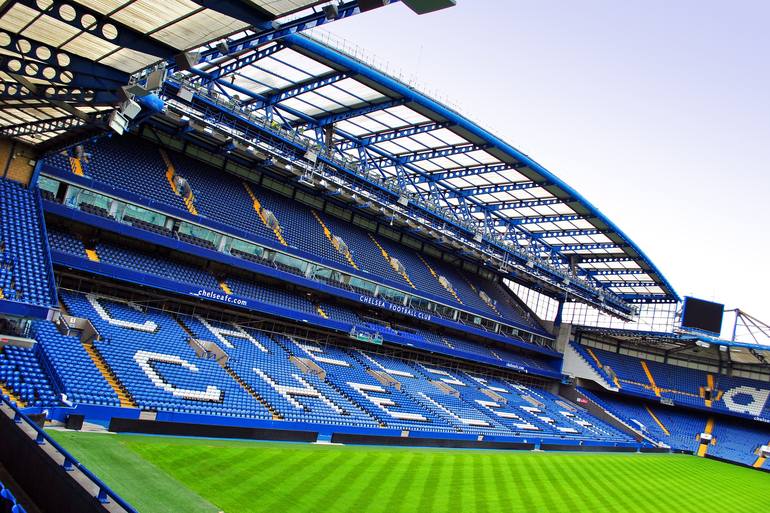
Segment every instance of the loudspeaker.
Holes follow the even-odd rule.
[[[71,414],[66,417],[65,425],[66,429],[77,430],[81,430],[83,425],[84,419],[84,415],[75,415]]]
[[[331,4],[330,4],[323,7],[323,11],[325,15],[327,20],[332,20],[336,19],[339,13],[338,14],[338,9],[337,5]]]
[[[366,12],[389,4],[391,0],[359,0],[359,8],[361,12]]]
[[[175,63],[180,71],[188,70],[194,66],[198,61],[199,56],[197,53],[187,52],[183,52],[174,56]]]
[[[161,69],[156,69],[148,76],[146,81],[145,88],[150,91],[158,90],[162,86],[165,76],[165,70]]]

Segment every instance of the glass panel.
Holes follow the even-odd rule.
[[[56,180],[49,178],[45,176],[40,176],[38,180],[38,185],[40,189],[45,190],[51,192],[55,195],[59,191],[60,182]]]

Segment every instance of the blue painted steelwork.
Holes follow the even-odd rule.
[[[402,99],[396,100],[388,100],[357,107],[340,112],[328,115],[315,119],[310,119],[307,123],[307,127],[325,126],[349,119],[359,116],[376,112],[397,106],[406,104],[406,100]]]
[[[0,135],[11,137],[39,134],[54,131],[67,130],[85,124],[84,120],[76,116],[67,116],[65,117],[29,122],[16,125],[11,125],[0,128]]]
[[[215,99],[194,94],[190,101],[180,101],[177,94],[181,86],[173,82],[167,82],[164,87],[165,96],[175,102],[185,103],[194,109],[203,120],[216,126],[221,126],[229,133],[236,131],[244,140],[252,142],[256,141],[269,142],[274,152],[291,160],[302,159],[309,148],[318,149],[318,141],[305,139],[297,132],[287,133],[256,117],[247,117]],[[398,182],[398,188],[390,189],[361,174],[359,168],[351,168],[349,163],[341,163],[332,159],[328,156],[320,154],[318,160],[342,173],[357,182],[357,187],[362,187],[370,193],[383,196],[385,202],[391,204],[403,194],[403,184]],[[407,208],[414,211],[415,216],[422,218],[428,213],[429,219],[438,217],[440,221],[435,228],[442,230],[456,230],[459,237],[470,240],[475,232],[467,227],[461,227],[456,224],[459,220],[455,209],[432,210],[429,205],[418,200],[408,204]],[[585,299],[590,299],[597,291],[574,280],[565,280],[565,274],[557,273],[537,261],[527,266],[525,272],[541,279],[545,278],[560,283],[560,287],[566,287],[574,294]],[[614,301],[611,294],[607,294],[601,299],[620,311],[628,313],[630,309],[625,303]],[[512,262],[524,264],[530,261],[528,257],[514,254],[510,256]],[[510,253],[510,249],[487,241],[488,247],[494,252],[504,251]],[[376,153],[387,157],[388,153],[378,148],[371,148]],[[512,223],[507,218],[499,218],[497,222]],[[411,167],[410,171],[420,172],[418,168]],[[543,248],[547,251],[547,245],[541,244]],[[440,194],[434,190],[431,194]]]
[[[332,74],[319,77],[315,77],[304,82],[286,89],[277,91],[268,96],[263,100],[255,100],[249,103],[248,109],[255,110],[279,103],[283,101],[328,85],[332,84],[350,77],[351,75],[347,73],[332,73]]]
[[[302,31],[321,26],[334,20],[327,19],[325,13],[320,10],[304,16],[284,23],[266,30],[251,30],[245,35],[233,41],[227,41],[227,52],[222,52],[219,48],[215,47],[202,51],[198,63],[208,63],[229,55],[238,54],[261,46],[265,44]],[[352,0],[338,5],[338,14],[335,20],[347,18],[361,13],[358,0]],[[400,0],[391,0],[391,4]]]
[[[679,299],[672,287],[650,260],[621,230],[579,193],[532,159],[485,130],[442,105],[384,74],[367,66],[360,62],[307,38],[296,36],[290,36],[284,39],[284,44],[305,54],[311,54],[357,74],[380,85],[393,92],[398,97],[390,101],[397,102],[399,98],[406,102],[412,102],[463,129],[497,150],[504,152],[517,163],[522,164],[542,179],[544,183],[556,186],[591,212],[590,217],[599,221],[628,242],[629,246],[660,280],[660,283],[671,298]],[[326,123],[335,122],[336,119],[344,119],[346,113],[340,113],[333,116],[321,118]],[[529,224],[533,221],[514,220],[513,225]],[[562,216],[553,219],[543,216],[546,221],[559,220]],[[435,178],[428,177],[427,182],[435,182]],[[585,216],[575,216],[575,220]],[[494,212],[485,212],[491,215]]]
[[[431,122],[420,125],[410,126],[402,129],[388,130],[366,136],[359,139],[357,143],[352,141],[343,141],[336,145],[336,148],[342,151],[358,147],[358,142],[362,146],[367,146],[378,143],[390,141],[401,138],[450,127],[453,125],[447,122],[439,123]]]
[[[469,208],[471,212],[490,212],[502,210],[507,210],[525,208],[531,208],[541,206],[552,205],[571,202],[571,198],[561,199],[563,198],[548,198],[546,199],[532,199],[516,201],[492,202],[488,203],[476,204]]]
[[[208,84],[222,77],[232,74],[241,69],[257,62],[264,58],[276,53],[285,47],[279,42],[274,45],[251,52],[240,55],[234,60],[230,61],[226,64],[218,67],[214,70],[208,72],[207,75],[197,75],[191,78],[191,82],[203,85]]]

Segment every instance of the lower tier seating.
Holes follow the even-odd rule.
[[[700,444],[699,437],[703,432],[710,432],[713,438],[705,453],[711,456],[746,465],[752,466],[758,461],[758,451],[760,447],[770,444],[770,426],[745,421],[725,416],[717,416],[690,410],[669,407],[659,404],[642,402],[616,393],[589,391],[581,388],[582,393],[627,424],[644,433],[652,439],[665,444],[675,450],[687,451],[697,453]],[[760,460],[761,467],[767,463]]]
[[[444,433],[568,440],[597,440],[609,443],[633,441],[629,436],[611,428],[581,409],[547,391],[518,383],[509,378],[491,378],[429,360],[420,362],[362,348],[331,344],[209,320],[198,316],[176,315],[132,302],[91,294],[61,291],[62,304],[70,315],[90,320],[100,336],[95,341],[81,340],[78,331],[63,336],[51,322],[37,321],[31,331],[37,342],[33,349],[5,348],[0,361],[0,382],[27,403],[47,407],[61,404],[122,405],[117,389],[125,391],[133,406],[151,411],[251,419]],[[53,393],[54,383],[61,397]]]

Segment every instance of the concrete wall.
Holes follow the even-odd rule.
[[[0,177],[12,180],[28,185],[33,175],[35,160],[37,156],[32,147],[25,144],[8,139],[0,139]]]

